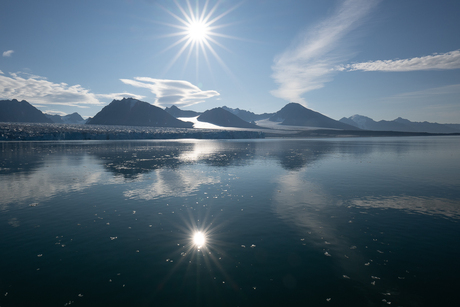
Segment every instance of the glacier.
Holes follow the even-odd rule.
[[[2,122],[0,125],[0,141],[41,141],[64,140],[122,140],[145,139],[180,139],[184,138],[203,139],[243,139],[264,138],[265,134],[260,131],[234,130],[226,130],[187,128],[172,128],[156,127],[134,126],[82,125],[58,124],[16,123]]]

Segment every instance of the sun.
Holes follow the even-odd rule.
[[[168,37],[177,36],[181,38],[163,50],[165,52],[177,46],[181,46],[165,70],[169,70],[174,64],[183,54],[187,54],[185,66],[187,66],[189,60],[194,51],[198,69],[198,60],[201,54],[210,68],[210,64],[208,55],[211,53],[221,66],[229,73],[230,71],[218,54],[215,48],[217,46],[222,49],[229,51],[224,45],[217,41],[217,37],[222,38],[238,39],[239,38],[215,32],[216,30],[227,26],[230,24],[218,24],[222,18],[241,5],[242,2],[228,9],[222,11],[219,7],[223,1],[216,1],[214,6],[210,7],[210,0],[206,0],[204,5],[200,6],[199,1],[197,0],[194,8],[189,0],[185,0],[185,5],[184,7],[175,0],[175,4],[180,12],[180,14],[173,13],[170,9],[162,8],[178,21],[178,24],[162,23],[168,26],[179,30],[179,31],[163,36]],[[221,14],[217,15],[218,10]]]
[[[200,21],[196,21],[189,24],[187,32],[190,39],[195,42],[203,42],[207,40],[208,39],[209,27],[206,23]]]

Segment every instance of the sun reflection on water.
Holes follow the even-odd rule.
[[[204,233],[200,231],[198,231],[193,234],[193,244],[198,248],[200,248],[205,245],[206,241],[206,237]]]

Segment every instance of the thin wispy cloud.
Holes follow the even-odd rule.
[[[9,73],[10,77],[4,74],[0,75],[0,99],[12,99],[25,100],[35,105],[56,105],[71,106],[85,108],[91,105],[101,105],[106,104],[99,99],[120,99],[123,97],[131,97],[141,99],[145,96],[143,96],[127,93],[95,94],[84,88],[80,85],[76,85],[70,86],[65,83],[56,83],[46,80],[46,78],[21,72]]]
[[[331,81],[333,74],[337,72],[334,68],[340,63],[347,60],[351,57],[352,53],[345,51],[342,45],[345,37],[352,31],[362,24],[365,19],[376,5],[379,1],[369,0],[345,0],[340,4],[335,13],[315,27],[306,30],[300,33],[289,48],[275,58],[272,68],[273,72],[272,76],[275,82],[279,85],[278,89],[271,91],[272,95],[289,101],[293,101],[305,104],[305,100],[301,96],[309,91],[322,88],[326,82]]]
[[[3,53],[3,57],[11,57],[14,52],[14,50],[7,50],[9,51],[4,51]]]
[[[398,72],[430,70],[439,70],[460,69],[460,50],[456,50],[450,52],[406,59],[386,60],[371,61],[338,66],[336,70],[343,71],[375,71]]]
[[[423,101],[429,100],[438,101],[441,96],[443,101],[448,101],[451,96],[453,100],[457,101],[460,94],[460,84],[454,84],[446,86],[439,87],[426,89],[418,91],[415,91],[398,94],[390,97],[382,98],[384,100],[388,102],[406,102],[410,100],[417,101]]]
[[[133,79],[120,79],[123,83],[131,85],[136,87],[149,89],[156,97],[154,104],[159,106],[172,105],[174,104],[188,106],[203,102],[207,99],[220,95],[217,91],[211,90],[203,91],[198,87],[187,81],[181,80],[177,80],[157,79],[146,77],[136,77]]]
[[[460,97],[460,84],[452,84],[450,85],[423,89],[423,90],[407,92],[394,95],[387,97],[383,97],[379,99],[380,102],[386,104],[391,105],[391,108],[395,108],[403,112],[414,118],[418,117],[420,121],[436,121],[442,123],[458,123],[458,119],[460,118],[460,112],[458,106],[458,97]],[[427,118],[426,114],[430,116]]]

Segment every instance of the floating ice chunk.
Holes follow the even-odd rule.
[[[117,239],[117,236],[113,236],[115,237],[110,237],[111,240],[113,240]]]
[[[37,203],[32,203],[28,205],[31,207],[35,207],[39,204]]]
[[[326,298],[327,303],[328,302],[331,301],[331,298]]]
[[[253,244],[249,247],[254,248],[257,246],[254,244]]]
[[[78,294],[78,297],[83,297],[83,294],[79,293],[81,294]]]
[[[326,256],[331,256],[327,251],[323,254]]]
[[[247,247],[245,245],[241,245],[242,249],[243,248]]]
[[[350,279],[350,277],[346,275],[343,275],[343,278],[348,279]]]
[[[38,254],[37,257],[42,257],[44,255],[42,254]]]

